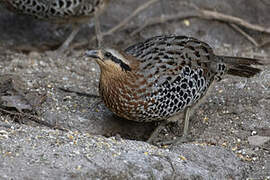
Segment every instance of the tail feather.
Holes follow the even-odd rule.
[[[262,60],[250,58],[237,57],[223,56],[219,56],[222,60],[227,66],[227,73],[231,75],[243,77],[251,77],[261,72],[262,70],[258,68],[254,67],[251,66],[254,65],[263,65],[270,64]]]

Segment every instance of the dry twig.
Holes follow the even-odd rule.
[[[80,96],[84,96],[92,98],[100,98],[100,96],[99,95],[84,93],[86,92],[81,92],[74,90],[67,89],[62,87],[59,87],[59,89],[65,92],[71,93],[75,93]]]
[[[102,34],[104,36],[109,35],[113,33],[119,29],[123,27],[133,18],[142,11],[144,10],[154,3],[155,3],[160,0],[150,0],[140,6],[129,16],[121,22],[116,26],[108,31]]]
[[[242,35],[254,45],[257,47],[259,47],[259,45],[256,40],[247,33],[241,29],[241,28],[234,24],[230,24],[230,27],[231,25],[233,29],[234,29]]]
[[[238,25],[246,28],[252,30],[270,34],[270,28],[266,28],[262,26],[256,24],[252,24],[240,18],[213,11],[206,10],[195,8],[198,10],[189,11],[189,12],[185,14],[181,13],[159,17],[156,17],[149,20],[143,25],[139,28],[130,34],[134,35],[139,32],[145,28],[145,27],[157,24],[163,23],[168,21],[186,19],[194,18],[198,18],[212,20],[216,20],[221,21],[226,23]],[[258,43],[253,40],[250,36],[248,38],[247,34],[244,35],[242,30],[241,33],[243,35],[254,44],[257,44],[259,47]],[[236,29],[240,32],[240,28]]]
[[[8,114],[15,116],[22,117],[27,117],[31,120],[39,124],[43,125],[47,127],[56,129],[64,131],[68,131],[66,129],[53,125],[47,122],[42,120],[37,116],[26,113],[20,112],[15,112],[3,109],[4,108],[0,108],[0,112],[1,111]]]

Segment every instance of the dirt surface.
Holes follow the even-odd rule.
[[[6,111],[0,110],[0,174],[1,179],[20,178],[31,179],[35,176],[45,179],[56,179],[60,177],[64,179],[110,178],[121,179],[131,178],[138,179],[177,179],[181,177],[191,179],[220,179],[270,179],[270,66],[261,67],[264,71],[255,77],[248,79],[230,76],[215,84],[206,101],[195,112],[191,119],[190,133],[192,137],[192,141],[182,146],[158,148],[139,141],[145,141],[158,124],[154,123],[138,123],[120,119],[112,114],[97,97],[90,97],[76,92],[98,95],[99,69],[97,64],[82,57],[83,51],[87,48],[95,49],[96,45],[92,40],[88,46],[84,44],[94,36],[93,25],[84,25],[76,39],[67,53],[61,54],[47,49],[54,50],[67,36],[70,31],[69,27],[58,26],[31,18],[14,14],[0,6],[0,108]],[[134,43],[154,35],[167,34],[175,34],[192,36],[209,43],[217,54],[260,58],[270,61],[270,46],[256,48],[243,36],[226,23],[195,18],[178,21],[172,21],[148,27],[132,37],[130,33],[140,26],[149,18],[158,16],[162,13],[169,14],[180,12],[188,12],[190,7],[184,7],[179,0],[167,0],[163,8],[158,2],[141,13],[130,22],[126,28],[104,38],[104,46],[125,48]],[[251,23],[257,24],[270,28],[270,5],[265,1],[242,0],[234,1],[203,0],[196,3],[198,7],[216,11],[242,18]],[[135,1],[129,0],[115,0],[101,17],[102,31],[107,31],[118,23],[132,11],[146,0]],[[160,133],[160,141],[171,139],[182,134],[182,129],[171,123]],[[269,35],[242,28],[259,42],[263,42],[270,39]],[[127,152],[117,160],[113,159],[114,154]],[[86,158],[88,153],[96,154],[97,158]],[[149,153],[151,160],[139,159]],[[126,162],[130,162],[117,167],[112,166],[116,163]],[[159,163],[166,168],[161,170],[153,161]],[[185,167],[185,161],[190,161],[190,165]],[[175,159],[180,156],[181,163]],[[130,168],[128,176],[124,173]],[[215,162],[208,163],[207,158]],[[160,153],[167,154],[160,158]],[[164,173],[159,174],[159,170]],[[64,90],[73,90],[69,92]]]

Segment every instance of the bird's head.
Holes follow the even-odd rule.
[[[101,69],[101,71],[106,72],[124,72],[131,71],[131,63],[132,63],[130,59],[131,57],[124,53],[124,52],[112,49],[101,49],[99,50],[92,50],[86,51],[85,56],[88,57],[93,58],[99,65]]]

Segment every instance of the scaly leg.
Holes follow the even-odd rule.
[[[70,35],[68,37],[64,42],[58,49],[60,52],[64,52],[69,46],[72,41],[78,33],[80,29],[80,25],[74,24],[72,26],[72,31]]]
[[[185,115],[184,130],[183,136],[187,136],[188,132],[189,124],[190,112],[190,108],[189,106],[186,110]]]
[[[188,141],[187,137],[188,133],[189,123],[190,113],[190,109],[191,111],[190,107],[187,107],[185,111],[185,117],[184,126],[183,135],[180,137],[175,138],[177,139],[172,140],[159,143],[159,145],[166,145],[173,144],[177,143],[175,144],[180,144]],[[178,125],[178,127],[180,127],[181,119],[179,118],[177,123]]]

